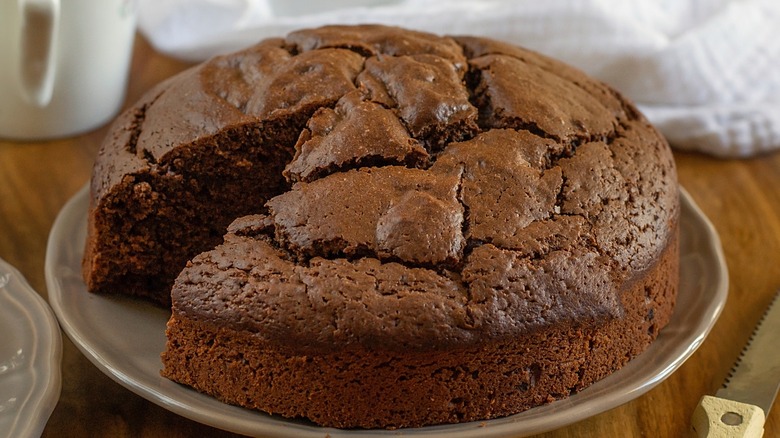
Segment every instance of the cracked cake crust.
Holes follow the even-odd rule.
[[[386,26],[328,26],[296,32],[207,62],[161,84],[116,120],[95,164],[84,265],[84,278],[91,292],[121,292],[172,305],[163,375],[231,403],[338,427],[403,427],[505,416],[570,394],[609,374],[645,349],[670,318],[677,290],[678,191],[674,163],[667,143],[631,104],[607,86],[566,65],[527,50],[483,38],[438,36]]]

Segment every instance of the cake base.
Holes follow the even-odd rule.
[[[678,230],[654,265],[627,286],[620,299],[624,310],[622,318],[594,321],[580,321],[574,325],[552,327],[512,339],[486,342],[482,345],[447,351],[391,351],[369,350],[361,346],[331,352],[297,351],[292,347],[282,349],[259,342],[251,333],[211,325],[174,314],[168,324],[168,344],[163,356],[163,376],[229,403],[290,418],[306,418],[322,426],[342,428],[399,428],[482,420],[510,415],[569,396],[614,372],[646,349],[671,318],[678,288],[679,270]]]

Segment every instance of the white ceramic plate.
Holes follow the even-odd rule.
[[[0,437],[15,438],[40,436],[59,398],[61,387],[61,374],[60,365],[62,354],[62,347],[60,330],[53,313],[42,297],[32,288],[18,271],[0,258]]]
[[[106,374],[135,393],[175,413],[209,425],[242,434],[269,437],[302,437],[409,436],[446,437],[451,438],[517,436],[552,430],[597,414],[634,399],[664,380],[686,360],[702,343],[719,315],[726,300],[728,279],[719,239],[707,219],[683,190],[682,196],[681,243],[681,281],[677,308],[672,320],[646,352],[633,360],[622,369],[570,398],[532,409],[516,415],[489,421],[390,431],[379,430],[363,431],[322,428],[224,404],[210,397],[160,377],[160,355],[166,342],[164,331],[169,313],[150,304],[126,298],[93,295],[87,292],[79,271],[86,229],[87,191],[85,187],[63,208],[50,235],[46,264],[46,275],[51,304],[64,330],[87,357]]]

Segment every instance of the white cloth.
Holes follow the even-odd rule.
[[[745,157],[780,148],[780,0],[769,0],[351,0],[321,1],[289,0],[138,0],[140,30],[158,50],[178,58],[200,61],[219,53],[236,50],[270,36],[283,36],[292,30],[329,24],[385,23],[437,33],[486,36],[531,48],[567,62],[604,81],[634,100],[674,147],[730,157]]]

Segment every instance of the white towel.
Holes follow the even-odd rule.
[[[214,55],[242,48],[267,37],[282,36],[295,29],[331,24],[385,23],[442,34],[481,35],[521,45],[567,62],[604,81],[631,98],[676,148],[699,151],[723,157],[745,157],[780,148],[780,0],[396,0],[341,0],[316,2],[301,0],[138,0],[140,30],[159,51],[180,58],[199,61]]]

